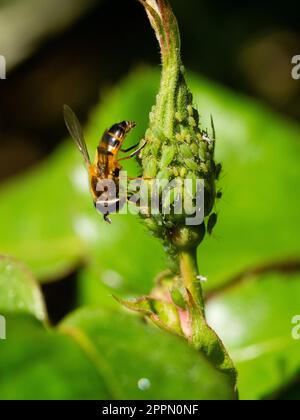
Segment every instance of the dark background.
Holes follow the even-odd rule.
[[[21,172],[49,154],[66,135],[61,109],[64,102],[71,105],[84,121],[90,109],[99,99],[99,93],[105,91],[136,66],[144,64],[159,64],[158,48],[153,39],[153,34],[142,7],[134,0],[104,0],[98,2],[71,25],[57,35],[44,39],[32,55],[20,63],[8,73],[7,80],[1,80],[0,123],[1,152],[0,157],[0,180]],[[256,0],[249,1],[173,0],[172,4],[178,17],[182,35],[182,47],[184,64],[189,70],[196,71],[235,90],[257,97],[282,113],[296,119],[300,119],[300,82],[291,79],[291,57],[300,53],[300,43],[299,4],[291,2],[263,2]]]
[[[44,37],[35,49],[8,72],[6,80],[0,80],[0,183],[24,171],[47,157],[67,136],[62,114],[62,105],[67,102],[77,113],[82,121],[86,121],[89,111],[110,88],[137,66],[148,65],[159,65],[159,49],[143,9],[136,0],[99,0],[70,25],[60,30],[57,34]],[[181,28],[183,61],[188,70],[197,72],[225,86],[256,98],[290,119],[300,120],[300,82],[291,78],[291,58],[300,52],[300,2],[264,2],[256,0],[247,1],[171,0]],[[51,321],[56,323],[75,306],[75,281],[78,272],[74,272],[57,282],[43,286]],[[292,395],[289,388],[282,393],[282,398],[288,398]],[[297,378],[296,384],[298,396],[299,382]]]

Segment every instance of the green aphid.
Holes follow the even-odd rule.
[[[164,191],[164,200],[162,204],[164,209],[165,208],[169,206],[167,205],[171,205],[174,204],[175,198],[176,200],[177,192],[176,188],[172,188],[174,189],[169,189]]]
[[[174,167],[173,166],[172,171],[173,175],[176,177],[180,176],[180,173],[178,168]]]
[[[187,180],[191,182],[187,182],[185,186],[186,192],[190,197],[194,197],[194,196],[196,193],[197,180],[197,176],[192,172],[189,172],[186,177],[186,181]]]
[[[207,231],[209,235],[211,235],[215,226],[217,222],[218,217],[216,213],[212,213],[209,217],[207,224]]]
[[[182,157],[185,158],[192,158],[194,157],[193,150],[192,152],[191,147],[184,143],[179,146],[179,151]]]
[[[183,141],[183,139],[181,133],[177,133],[175,136],[176,140],[179,142]]]
[[[147,158],[149,159],[145,160],[144,167],[144,171],[145,177],[154,178],[155,178],[157,171],[157,166],[156,159],[154,158]]]
[[[206,161],[207,153],[207,148],[205,143],[204,142],[200,142],[199,146],[198,155],[199,157],[202,162]]]
[[[221,163],[218,163],[215,168],[215,178],[218,180],[220,176],[222,170],[222,166]]]
[[[161,168],[164,168],[169,166],[172,162],[174,158],[176,151],[176,147],[173,145],[169,145],[171,146],[163,146],[162,150],[162,154],[160,164]]]
[[[176,112],[175,115],[176,120],[180,123],[183,122],[184,118],[184,114],[183,116],[180,112]]]
[[[187,102],[189,103],[193,103],[193,95],[190,91],[188,92],[187,93]]]
[[[208,168],[207,164],[202,163],[198,166],[200,166],[201,172],[202,170],[205,174],[208,173]]]
[[[216,197],[215,189],[215,185],[213,184],[208,180],[209,181],[205,182],[204,201],[204,209],[205,217],[208,217],[211,213],[213,210],[215,202],[215,195]]]
[[[144,221],[144,223],[147,227],[152,233],[156,234],[160,232],[160,227],[159,229],[158,225],[153,218],[145,218]]]
[[[184,167],[183,166],[180,170],[180,173],[179,174],[182,179],[184,179],[186,177],[187,173],[187,169]]]
[[[153,141],[151,145],[151,152],[153,156],[157,157],[158,154],[161,147],[161,142],[157,139]]]
[[[173,229],[175,226],[175,224],[171,221],[165,221],[164,224],[165,228],[169,229]]]
[[[193,143],[189,146],[191,151],[193,155],[193,156],[197,156],[198,152],[198,145],[195,143]]]
[[[194,117],[190,117],[188,118],[189,124],[190,126],[194,128],[195,127],[197,126],[197,123]]]
[[[188,136],[187,134],[184,140],[186,141],[186,143],[190,144],[192,141],[192,137],[189,133]]]
[[[161,142],[162,143],[166,143],[167,141],[167,139],[163,132],[161,130],[154,127],[154,129],[152,126],[151,130],[152,136],[155,138],[159,139]]]
[[[197,128],[199,126],[200,118],[198,111],[195,109],[194,108],[194,112],[193,117],[196,123]]]
[[[200,169],[199,166],[199,164],[193,159],[185,159],[185,161],[184,162],[188,169],[196,171]]]
[[[156,178],[159,180],[169,180],[170,178],[173,174],[171,169],[167,168],[160,170],[158,173]]]
[[[190,116],[193,116],[194,114],[194,109],[192,105],[188,105],[187,108],[187,110]]]
[[[216,193],[216,197],[217,199],[221,199],[223,195],[223,193],[221,190]]]

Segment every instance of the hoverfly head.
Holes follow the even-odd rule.
[[[126,133],[127,133],[136,126],[136,123],[133,121],[124,121],[121,123],[124,128]]]

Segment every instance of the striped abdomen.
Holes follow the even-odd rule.
[[[97,149],[98,154],[97,159],[97,165],[102,176],[107,176],[114,171],[114,162],[117,155],[128,132],[135,126],[135,122],[124,121],[119,123],[115,124],[108,130],[104,133]]]

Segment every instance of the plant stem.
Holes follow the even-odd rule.
[[[180,252],[179,255],[180,270],[184,286],[190,293],[197,305],[200,309],[204,317],[205,315],[203,294],[201,284],[197,277],[199,274],[196,252],[196,248],[194,249]]]
[[[155,295],[131,302],[124,302],[127,306],[146,315],[156,322],[160,327],[179,335],[183,332],[185,337],[195,349],[204,353],[215,367],[230,376],[235,387],[236,381],[236,371],[232,361],[219,337],[206,322],[204,300],[197,262],[197,248],[203,240],[207,231],[211,233],[212,221],[216,221],[216,215],[212,212],[216,196],[216,185],[221,169],[214,161],[215,141],[214,127],[212,123],[213,138],[210,139],[207,132],[202,130],[198,112],[193,104],[193,97],[185,80],[180,51],[181,47],[180,34],[177,21],[168,0],[139,0],[145,9],[160,45],[162,60],[161,86],[150,115],[149,127],[145,134],[146,145],[141,154],[144,178],[155,178],[168,181],[189,179],[193,180],[202,179],[205,184],[205,214],[207,221],[196,227],[186,225],[186,213],[180,217],[173,212],[169,214],[149,215],[143,219],[152,234],[161,239],[167,252],[171,257],[174,276],[164,275],[156,286]],[[179,312],[184,316],[175,316]]]
[[[184,286],[191,298],[190,304],[188,309],[191,325],[191,333],[190,342],[195,349],[204,353],[215,366],[229,376],[234,387],[236,386],[237,374],[234,365],[221,340],[212,328],[208,325],[205,317],[204,302],[201,283],[197,278],[199,272],[196,255],[196,248],[179,251],[179,262],[182,281]]]

